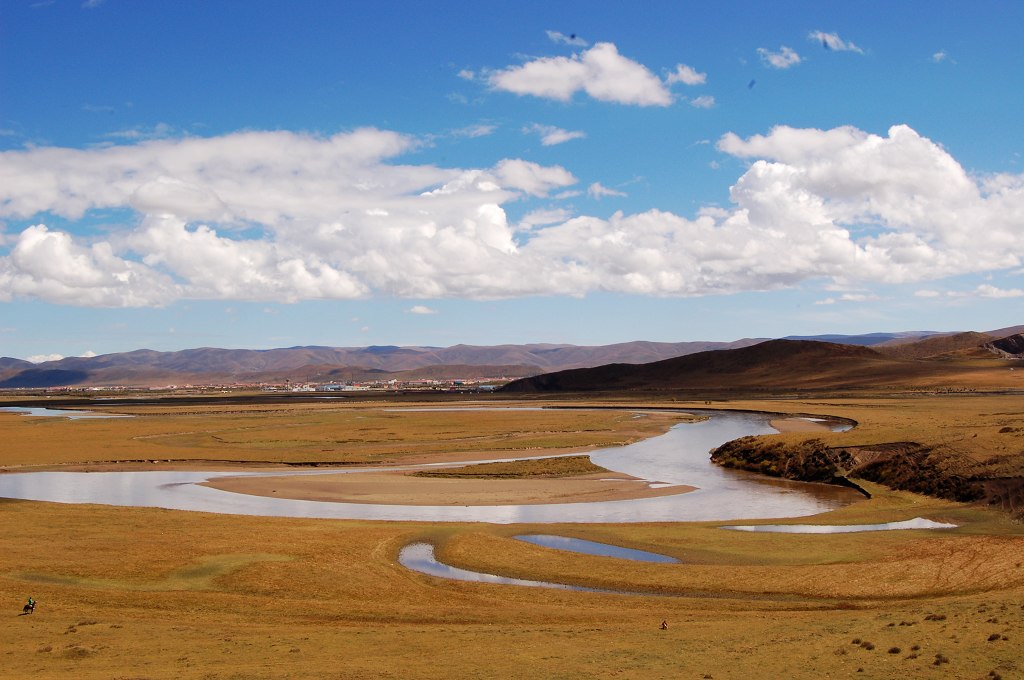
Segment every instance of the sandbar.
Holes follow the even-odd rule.
[[[831,431],[829,425],[823,422],[800,417],[788,417],[774,419],[769,422],[769,425],[781,433],[792,432],[826,432]]]
[[[429,478],[412,476],[406,471],[383,472],[268,477],[228,477],[212,480],[202,485],[230,492],[278,498],[334,502],[399,505],[461,506],[521,505],[610,501],[672,495],[692,491],[696,488],[686,485],[652,486],[646,481],[622,473],[606,472],[562,478],[500,479]]]

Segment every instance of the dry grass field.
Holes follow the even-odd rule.
[[[4,442],[2,467],[119,462],[155,464],[226,462],[284,464],[384,464],[536,456],[620,445],[664,431],[682,417],[668,413],[636,418],[631,413],[582,410],[499,409],[487,411],[470,408],[436,410],[436,403],[390,405],[383,402],[307,403],[234,406],[208,405],[98,407],[92,410],[133,417],[127,418],[68,419],[24,416],[13,413],[0,413],[0,434]],[[501,406],[516,407],[514,401]]]
[[[738,678],[907,677],[1012,678],[1024,676],[1024,531],[1007,513],[868,486],[873,498],[800,523],[869,523],[923,516],[962,525],[956,530],[817,535],[759,534],[724,531],[709,523],[520,526],[281,519],[0,500],[0,584],[6,621],[0,641],[0,677],[69,678]],[[380,403],[348,406],[132,408],[137,419],[71,421],[0,415],[4,466],[77,466],[92,461],[176,461],[137,465],[196,465],[208,461],[355,463],[463,460],[582,451],[660,433],[676,416],[638,418],[616,411],[387,412]],[[981,465],[1022,466],[1020,397],[945,395],[931,397],[732,401],[714,407],[844,416],[860,423],[848,433],[790,432],[780,438],[824,437],[843,446],[914,440],[961,451]],[[396,562],[399,549],[411,541],[431,541],[443,560],[468,569],[650,594],[616,595],[446,581],[408,571]],[[674,555],[681,564],[651,564],[551,550],[512,539],[522,533],[555,533]],[[35,614],[18,616],[26,596],[40,603]]]

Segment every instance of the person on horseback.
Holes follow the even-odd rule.
[[[35,600],[29,595],[27,603],[24,608],[24,612],[29,613],[33,613],[35,608],[36,604]]]

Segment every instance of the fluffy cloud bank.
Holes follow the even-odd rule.
[[[581,295],[600,290],[638,294],[688,296],[779,288],[817,279],[850,286],[874,282],[908,282],[1020,267],[1024,257],[1024,176],[971,177],[944,149],[906,126],[895,126],[883,137],[847,127],[830,130],[780,128],[744,139],[730,133],[719,139],[718,150],[751,163],[732,188],[730,208],[706,207],[693,219],[658,210],[600,218],[551,207],[512,226],[505,205],[525,196],[546,197],[578,182],[568,169],[507,158],[488,168],[457,169],[394,162],[417,145],[415,138],[373,128],[325,137],[282,132],[246,132],[218,137],[149,141],[133,145],[83,150],[40,148],[0,153],[0,217],[38,222],[6,237],[6,252],[0,249],[0,299],[23,297],[87,306],[156,306],[181,298],[262,300],[345,299],[382,295],[421,299],[461,297],[478,299],[550,294]],[[138,216],[120,230],[91,233],[75,222],[96,209],[132,209]],[[66,231],[45,225],[48,214],[73,221]]]

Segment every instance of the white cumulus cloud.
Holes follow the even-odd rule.
[[[560,166],[542,166],[536,163],[517,159],[506,159],[499,162],[494,168],[493,172],[502,187],[517,189],[535,196],[544,196],[553,189],[568,186],[575,184],[576,180],[570,172]]]
[[[864,50],[853,43],[842,39],[837,33],[828,33],[818,30],[808,33],[808,39],[820,43],[827,49],[835,51],[849,51],[861,54],[864,54]]]
[[[109,242],[99,242],[87,247],[76,243],[70,234],[59,231],[50,231],[44,224],[29,226],[18,237],[8,256],[0,259],[0,300],[9,300],[15,297],[33,297],[64,304],[101,307],[146,306],[164,304],[178,298],[182,292],[171,278],[143,264],[118,256]]]
[[[669,84],[680,82],[692,86],[706,83],[707,77],[707,73],[699,72],[686,64],[678,64],[675,71],[669,74],[665,81]]]
[[[592,198],[599,199],[610,196],[617,197],[623,197],[627,195],[620,191],[606,187],[597,182],[590,184],[587,190],[587,194]]]
[[[690,101],[690,105],[697,108],[709,109],[714,107],[716,103],[714,96],[708,95],[704,95],[697,97]]]
[[[664,296],[690,296],[774,289],[816,281],[837,290],[866,290],[872,284],[934,281],[960,275],[1022,270],[1024,258],[1024,175],[971,176],[945,149],[905,125],[895,125],[882,136],[847,126],[828,130],[781,127],[745,138],[727,133],[716,142],[719,152],[750,162],[730,188],[730,205],[700,207],[692,218],[657,209],[600,217],[576,213],[558,201],[580,193],[575,175],[567,168],[507,157],[488,167],[456,168],[401,163],[401,155],[417,147],[417,139],[383,130],[358,130],[327,137],[281,132],[252,131],[207,138],[152,140],[129,145],[79,150],[46,147],[0,152],[0,219],[7,221],[6,239],[0,246],[0,299],[31,298],[79,306],[155,306],[182,299],[281,301],[372,297],[492,299],[536,295],[583,295],[598,291]],[[133,210],[135,217],[91,234],[79,218],[99,209]],[[528,197],[546,202],[511,225],[505,207]],[[1021,291],[985,285],[974,292],[978,296],[1016,298]],[[585,190],[593,199],[622,194],[596,182]],[[67,228],[44,224],[49,213],[64,218]]]
[[[786,69],[799,64],[802,60],[798,53],[788,46],[782,46],[778,52],[773,52],[765,48],[758,48],[757,51],[763,63],[766,65],[776,69]]]
[[[982,284],[977,287],[975,293],[978,297],[998,299],[1004,299],[1024,297],[1024,290],[1018,289],[1003,289],[987,284]]]
[[[957,273],[1008,268],[1020,261],[1023,237],[1017,227],[1024,204],[1024,180],[1021,176],[971,177],[944,149],[904,125],[892,127],[884,138],[848,126],[825,131],[779,127],[766,136],[756,135],[744,140],[730,133],[722,137],[717,148],[735,156],[758,159],[732,189],[732,199],[743,207],[748,220],[774,229],[790,219],[806,225],[820,242],[826,236],[837,248],[835,256],[855,255],[847,264],[850,278],[902,281],[936,278]],[[985,237],[977,238],[979,228]]]
[[[528,95],[568,102],[577,92],[583,92],[596,100],[642,106],[669,106],[673,98],[666,85],[645,66],[620,54],[613,43],[602,42],[583,52],[569,57],[562,56],[537,58],[520,65],[490,73],[489,83],[495,89],[521,95]]]
[[[548,125],[534,124],[524,129],[525,133],[539,134],[542,145],[547,146],[557,145],[575,139],[585,138],[586,134],[581,131],[571,131]]]
[[[408,313],[419,315],[432,315],[439,313],[435,309],[422,305],[415,305],[408,309]]]

